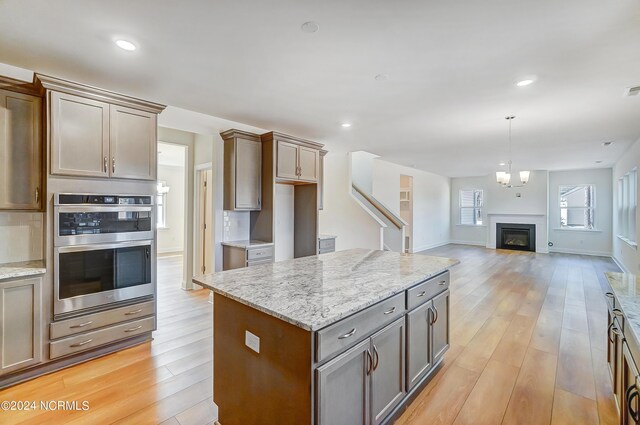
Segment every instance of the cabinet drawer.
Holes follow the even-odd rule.
[[[258,248],[247,249],[247,260],[257,260],[269,258],[273,258],[273,246]]]
[[[316,332],[316,361],[319,362],[329,358],[333,355],[343,351],[355,343],[370,335],[370,334],[403,315],[405,311],[404,304],[405,304],[404,293],[400,293],[392,297],[325,328]]]
[[[273,263],[273,258],[262,258],[262,259],[247,261],[247,267],[257,266],[257,265]]]
[[[55,339],[83,332],[126,321],[154,314],[154,302],[151,301],[87,315],[62,321],[51,323],[50,328],[50,339]]]
[[[52,359],[91,349],[95,347],[113,342],[147,332],[153,331],[155,324],[155,317],[149,317],[144,319],[123,323],[118,325],[74,336],[50,343],[50,359]]]
[[[448,289],[450,281],[450,275],[448,271],[444,273],[429,279],[407,290],[407,309],[410,310],[422,304],[432,298],[439,293],[447,289]]]
[[[331,252],[335,251],[335,239],[322,239],[320,240],[319,241],[319,250],[325,252]]]

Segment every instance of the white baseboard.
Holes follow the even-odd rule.
[[[621,270],[625,273],[630,273],[628,269],[625,267],[623,263],[614,256],[611,256],[612,259]]]
[[[472,241],[456,240],[452,240],[447,243],[454,244],[466,245],[479,246],[486,246],[486,242]]]
[[[611,252],[597,251],[582,250],[568,249],[562,248],[550,247],[549,252],[559,253],[583,255],[594,256],[611,257]]]
[[[416,248],[415,247],[409,252],[413,253],[416,253],[427,250],[435,248],[446,245],[452,242],[448,241],[444,241],[442,242],[438,242],[438,243],[421,246]]]

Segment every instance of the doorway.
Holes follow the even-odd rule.
[[[405,228],[405,237],[403,251],[406,252],[413,252],[413,176],[401,175],[400,178],[400,216],[407,224]]]

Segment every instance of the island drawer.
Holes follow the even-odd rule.
[[[269,258],[273,258],[273,246],[258,248],[247,249],[247,261],[265,259]]]
[[[50,339],[55,339],[88,331],[114,324],[154,314],[155,309],[153,301],[149,301],[115,309],[91,314],[56,322],[50,324]]]
[[[432,298],[439,293],[445,290],[449,287],[450,279],[450,274],[448,271],[439,275],[429,279],[407,290],[407,310],[411,310]]]
[[[155,317],[149,317],[143,319],[132,321],[90,332],[66,338],[50,343],[50,359],[54,359],[60,357],[91,349],[95,347],[107,344],[144,333],[153,331],[155,327]]]
[[[320,239],[319,242],[319,250],[325,252],[331,252],[335,251],[335,239],[331,238],[329,239]]]
[[[364,310],[346,318],[321,330],[316,333],[316,361],[320,362],[329,358],[334,355],[344,351],[348,348],[377,330],[392,322],[403,315],[405,311],[405,297],[403,292],[376,304]]]
[[[257,260],[253,260],[247,261],[247,266],[250,267],[259,265],[264,264],[272,263],[274,262],[272,257],[270,258],[262,258]]]

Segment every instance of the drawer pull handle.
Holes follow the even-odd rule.
[[[614,296],[614,294],[610,292],[606,292],[605,295],[606,296],[610,298],[613,298]]]
[[[143,309],[141,308],[139,309],[134,311],[126,312],[125,315],[134,315],[139,313],[142,312]]]
[[[93,321],[87,321],[89,322],[80,323],[82,324],[74,325],[70,326],[71,329],[78,328],[86,327],[87,326],[93,323]]]
[[[424,291],[420,292],[420,293],[415,296],[417,297],[422,297],[426,295],[426,291]]]
[[[440,285],[442,286],[446,284],[446,280],[443,280],[439,282],[439,286]]]
[[[354,327],[352,330],[347,333],[342,335],[337,338],[339,339],[345,339],[350,337],[354,335],[355,334],[357,329]]]
[[[395,306],[390,309],[384,312],[383,314],[386,315],[394,313],[396,311],[396,307]]]
[[[143,326],[144,325],[140,325],[139,326],[132,328],[123,330],[125,331],[123,332],[133,332],[142,328]]]
[[[619,309],[613,309],[613,314],[619,317],[623,316],[623,314],[621,310]]]
[[[88,339],[88,340],[78,343],[70,345],[71,348],[74,348],[83,346],[93,341],[92,339]]]

